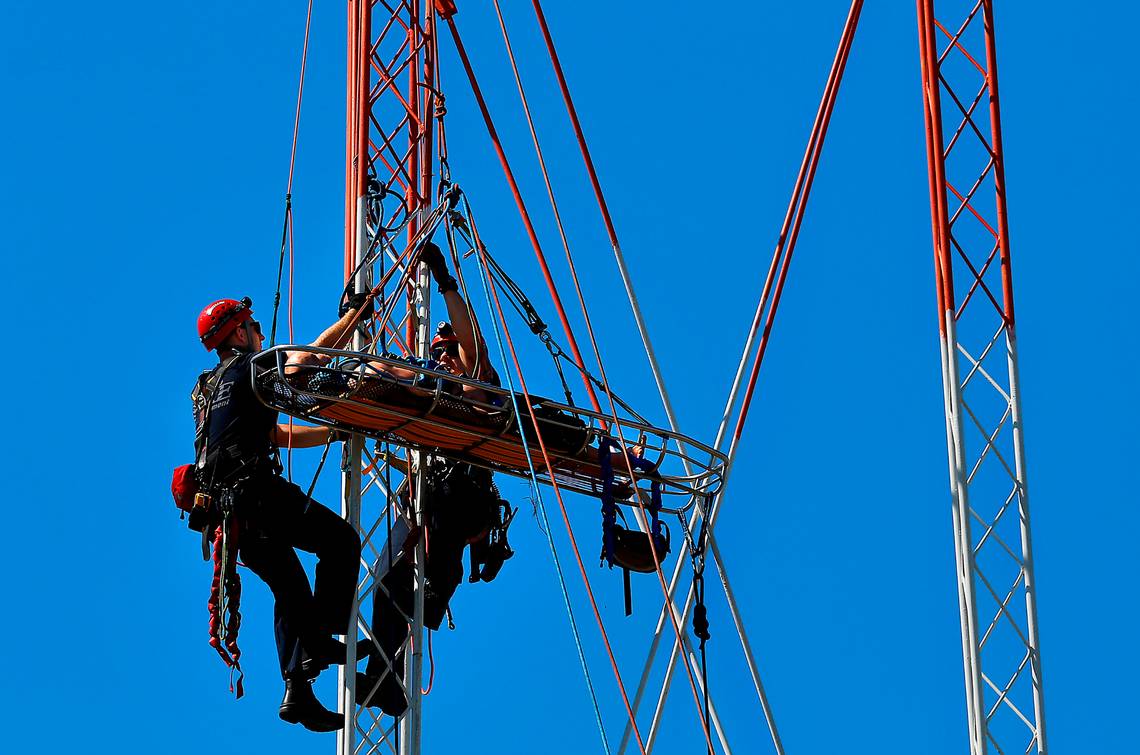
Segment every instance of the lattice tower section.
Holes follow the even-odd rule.
[[[384,283],[376,300],[379,316],[359,327],[352,342],[355,351],[424,355],[428,349],[428,295],[425,270],[411,271],[410,280],[404,277],[406,264],[434,198],[436,162],[433,158],[433,133],[443,105],[437,94],[435,22],[430,1],[348,0],[345,276],[360,292]],[[401,669],[409,709],[397,719],[384,716],[378,708],[357,705],[367,691],[355,689],[356,658],[380,652],[370,627],[372,598],[383,587],[380,578],[395,554],[389,546],[393,530],[399,531],[400,508],[410,509],[413,519],[421,514],[415,471],[419,466],[418,454],[380,443],[368,444],[359,434],[346,443],[342,464],[343,515],[362,533],[364,573],[354,602],[354,633],[346,638],[350,654],[340,676],[339,710],[347,717],[344,730],[338,735],[337,750],[340,755],[389,752],[403,755],[420,753],[422,699],[424,543],[415,545],[415,599],[408,640],[384,666]]]
[[[931,200],[955,548],[971,755],[988,753],[1047,753],[1040,652],[1021,408],[992,0],[917,0]]]

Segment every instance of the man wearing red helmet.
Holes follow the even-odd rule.
[[[238,558],[268,585],[274,596],[274,629],[285,694],[278,713],[283,720],[317,731],[331,731],[343,727],[343,716],[325,709],[311,690],[311,680],[329,665],[344,662],[344,647],[331,636],[347,633],[359,568],[361,541],[355,529],[338,515],[310,498],[297,486],[281,477],[279,447],[302,448],[324,445],[329,440],[330,429],[277,423],[277,412],[264,406],[254,394],[253,358],[263,345],[261,326],[253,317],[251,300],[220,299],[206,307],[198,318],[199,337],[208,351],[216,350],[220,364],[201,376],[193,396],[197,435],[199,485],[216,500],[230,500],[238,529]],[[364,299],[356,296],[342,310],[341,318],[317,338],[311,346],[337,348],[347,341]],[[294,548],[300,548],[317,556],[315,585],[312,589]]]
[[[476,321],[472,319],[470,309],[458,291],[457,281],[449,272],[441,250],[429,240],[420,252],[417,261],[428,265],[446,305],[449,321],[440,322],[430,344],[430,360],[426,361],[413,357],[405,359],[418,365],[498,386],[500,380],[489,359],[487,349]],[[487,403],[493,401],[492,395],[476,386],[445,381],[445,390],[462,395],[477,402]],[[376,367],[397,377],[412,380],[421,377],[420,373],[395,367],[386,363],[376,363]]]

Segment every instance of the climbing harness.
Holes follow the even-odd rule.
[[[506,501],[500,498],[497,502],[492,522],[486,534],[469,545],[469,559],[470,563],[469,582],[474,583],[479,581],[490,582],[497,576],[506,560],[510,559],[514,554],[507,540],[508,529],[517,511]]]
[[[241,354],[235,354],[212,368],[201,373],[190,395],[196,423],[195,442],[195,463],[177,466],[173,471],[171,490],[175,505],[180,510],[180,520],[189,517],[188,526],[191,530],[203,533],[203,552],[208,554],[208,528],[212,509],[211,480],[207,481],[203,476],[207,465],[208,445],[208,428],[213,392],[229,368]]]

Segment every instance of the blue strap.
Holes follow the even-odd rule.
[[[604,440],[599,445],[599,464],[602,473],[601,508],[603,524],[603,556],[611,569],[614,564],[614,528],[616,524],[617,507],[613,495],[613,482],[614,478],[611,460],[611,448],[608,441]]]
[[[601,495],[603,522],[603,555],[611,569],[614,562],[614,540],[613,529],[616,525],[617,509],[613,494],[614,475],[611,454],[619,450],[607,439],[603,439],[599,444],[599,463],[602,485]],[[661,482],[655,478],[651,483],[651,497],[648,509],[651,517],[650,532],[657,550],[664,548],[663,526],[659,514],[662,507]],[[640,472],[651,473],[656,472],[656,464],[627,452],[626,456],[633,468]]]

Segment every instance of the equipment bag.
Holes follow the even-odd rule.
[[[175,505],[182,513],[183,517],[192,511],[194,504],[194,497],[201,491],[196,478],[194,464],[185,464],[174,468],[171,489]]]

